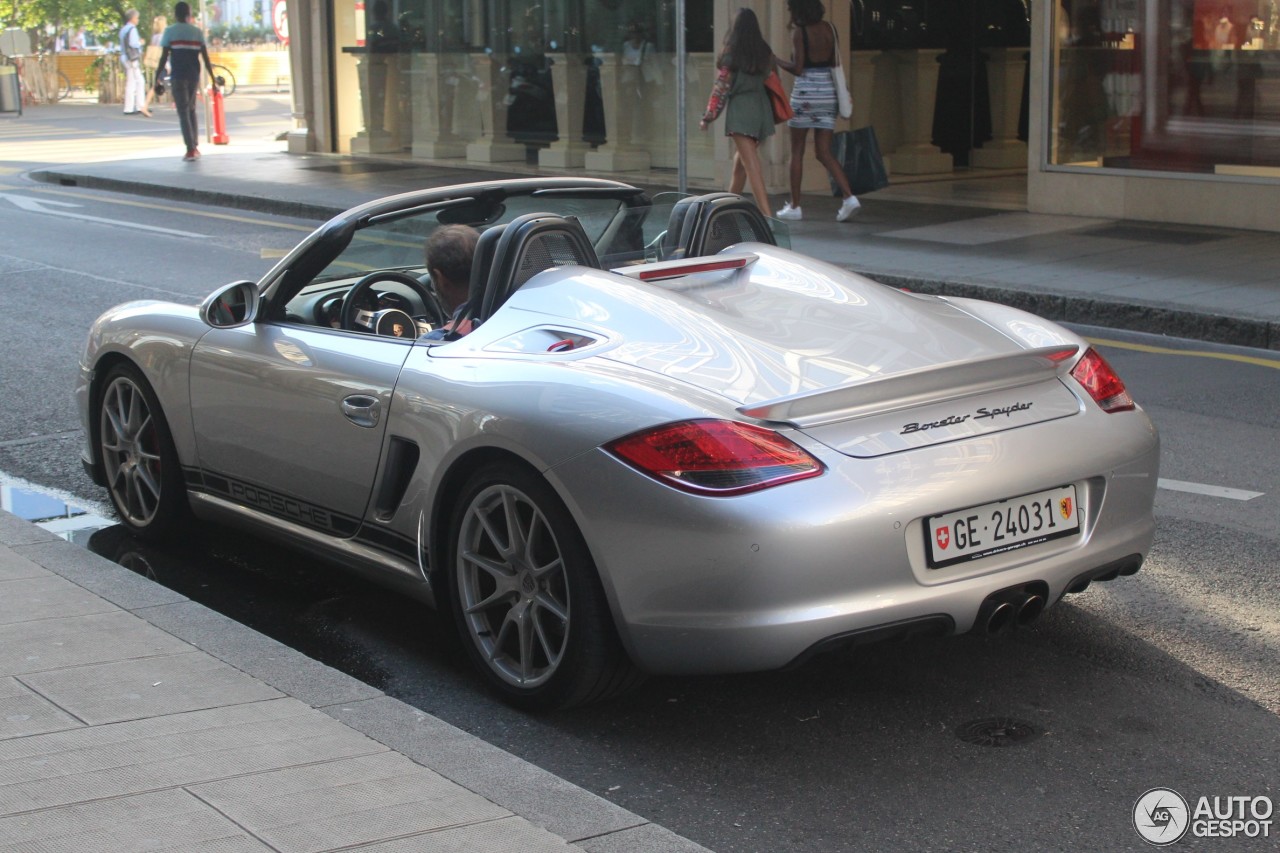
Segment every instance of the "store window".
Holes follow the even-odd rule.
[[[432,0],[335,0],[335,109],[339,150],[356,153],[405,154],[435,159],[470,156],[467,146],[481,143],[493,159],[535,158],[538,149],[566,139],[593,148],[612,142],[672,151],[675,14],[674,0]],[[688,52],[706,54],[708,68],[714,51],[711,0],[687,0]],[[710,81],[697,80],[696,91],[704,97]],[[565,98],[576,100],[575,109],[565,109]]]
[[[1280,177],[1280,0],[1056,0],[1053,32],[1049,161],[1053,165],[1209,174],[1238,174]]]

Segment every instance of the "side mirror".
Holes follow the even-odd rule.
[[[255,321],[259,310],[260,294],[255,283],[251,281],[239,281],[224,286],[213,293],[202,302],[200,309],[200,316],[205,323],[216,328],[232,328],[249,324]]]

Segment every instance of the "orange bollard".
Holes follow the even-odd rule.
[[[213,129],[212,142],[217,145],[224,145],[229,143],[229,136],[226,129],[224,102],[224,97],[220,88],[216,85],[211,87],[211,100]]]

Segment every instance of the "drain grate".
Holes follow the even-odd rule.
[[[1039,736],[1039,732],[1029,723],[1011,718],[999,717],[967,722],[957,729],[956,734],[962,741],[981,746],[1004,747],[1027,742]]]
[[[1158,244],[1181,245],[1194,245],[1224,239],[1229,235],[1218,233],[1127,224],[1114,224],[1082,230],[1076,233],[1085,236]]]

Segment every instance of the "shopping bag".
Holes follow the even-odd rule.
[[[853,195],[862,195],[888,186],[889,182],[874,127],[866,126],[855,130],[833,133],[832,150],[846,177]],[[842,194],[835,181],[831,181],[833,195],[838,197]]]
[[[789,97],[783,88],[776,70],[770,72],[765,79],[765,87],[768,94],[775,124],[790,120],[795,115],[789,103]]]

